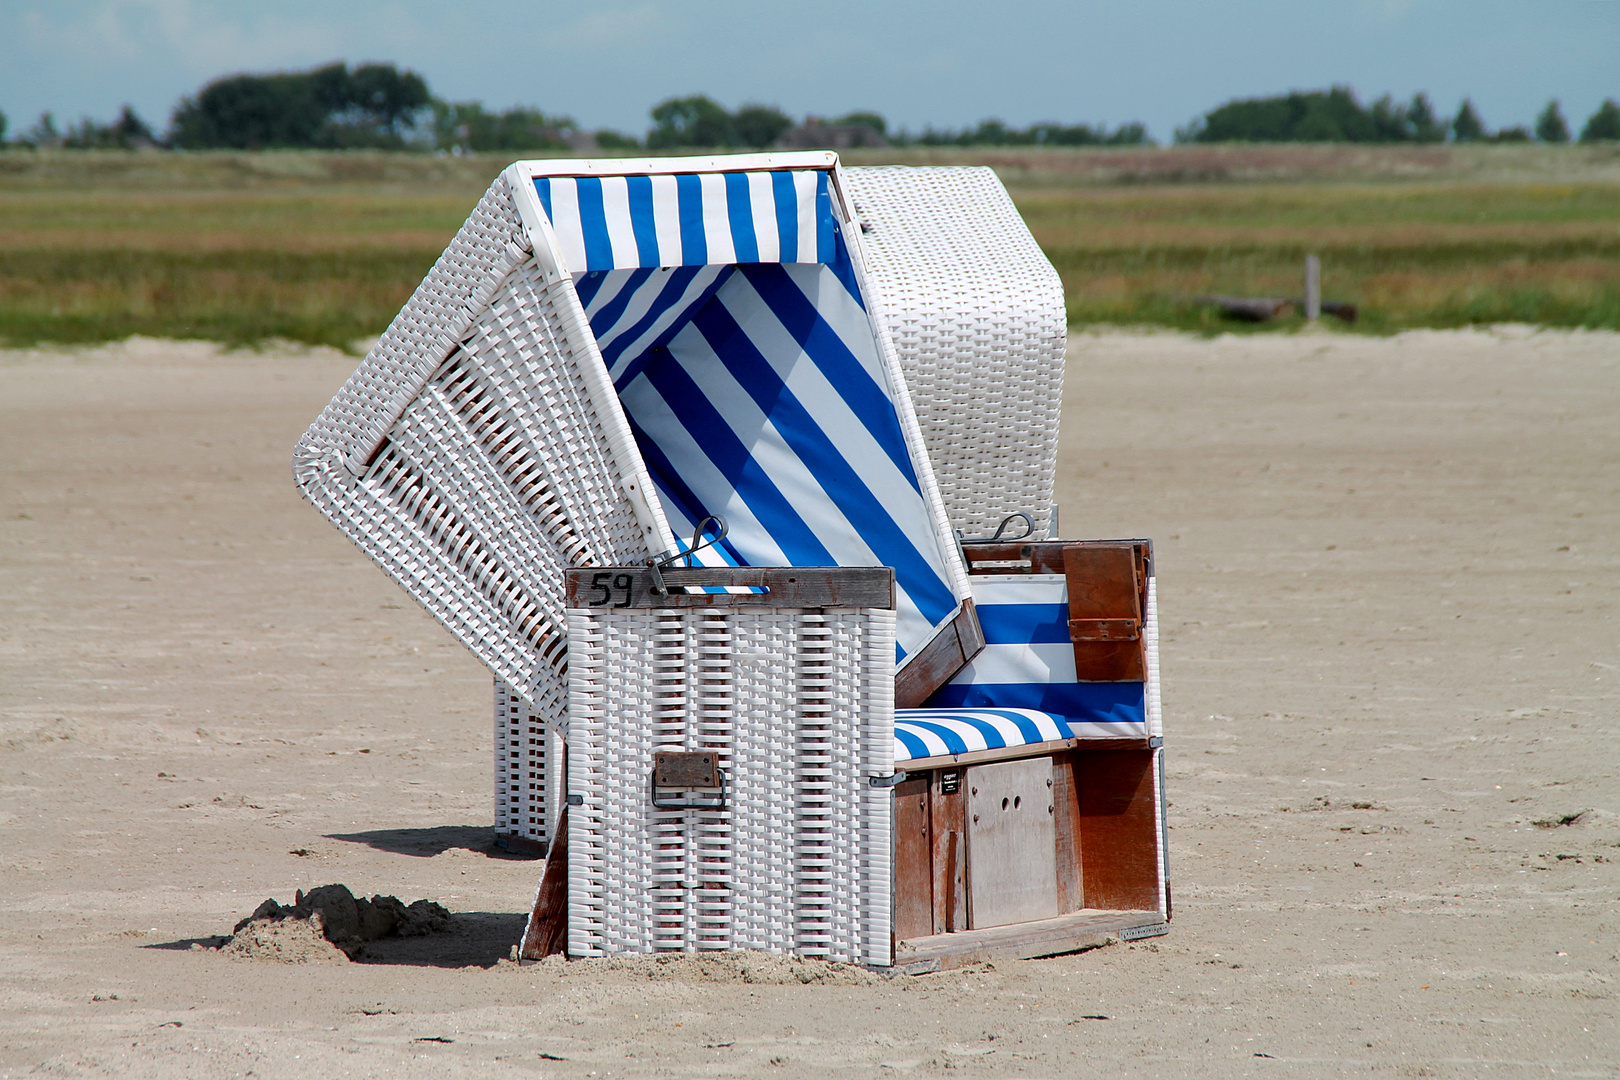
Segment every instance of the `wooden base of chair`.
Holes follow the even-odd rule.
[[[1154,936],[1169,932],[1164,915],[1156,911],[1127,911],[1086,909],[1055,918],[984,929],[934,935],[896,942],[894,972],[902,974],[920,974],[974,964],[1051,956],[1099,946],[1117,940]]]
[[[519,961],[536,961],[565,949],[567,929],[567,870],[568,854],[567,811],[566,806],[559,816],[556,833],[542,871],[536,897],[519,950]]]
[[[908,774],[893,790],[894,962],[898,971],[920,963],[928,970],[987,960],[1043,956],[1090,947],[1126,932],[1169,923],[1168,886],[1164,880],[1155,780],[1158,749],[1119,739],[1131,748],[1086,745],[1033,757],[944,765]]]

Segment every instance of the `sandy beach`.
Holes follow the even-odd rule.
[[[781,962],[510,963],[540,864],[492,848],[490,676],[296,494],[288,465],[294,441],[358,362],[332,350],[223,351],[207,343],[134,340],[108,347],[0,352],[0,1077],[921,1076],[1620,1077],[1620,335],[1511,327],[1373,338],[1326,331],[1200,339],[1165,333],[1083,333],[1070,339],[1059,494],[1067,537],[1153,537],[1158,548],[1174,919],[1169,936],[1044,960],[893,979],[851,970],[805,985]],[[440,903],[456,914],[450,932],[391,944],[368,963],[281,964],[195,947],[272,898],[326,883]]]

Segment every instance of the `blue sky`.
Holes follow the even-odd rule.
[[[161,128],[178,97],[225,73],[301,68],[331,60],[391,60],[421,72],[439,96],[503,107],[522,103],[573,116],[585,125],[643,132],[649,106],[671,94],[706,93],[730,107],[749,100],[775,104],[795,116],[874,108],[897,126],[962,126],[992,116],[1020,125],[1043,119],[1108,123],[1141,120],[1162,141],[1177,127],[1226,99],[1348,82],[1367,100],[1387,90],[1402,99],[1424,89],[1447,115],[1469,94],[1491,127],[1530,122],[1549,98],[1558,97],[1575,127],[1607,96],[1620,97],[1620,0],[1545,0],[1509,3],[1486,0],[1037,0],[1030,2],[831,0],[789,5],[759,0],[659,0],[431,2],[427,0],[0,0],[0,106],[17,132],[48,108],[63,122],[87,115],[108,120],[125,101]]]

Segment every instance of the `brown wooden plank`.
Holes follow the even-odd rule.
[[[966,598],[950,625],[942,628],[926,646],[907,660],[906,665],[896,674],[895,703],[897,708],[920,708],[936,690],[950,680],[974,656],[984,647],[984,639],[972,600]]]
[[[1082,839],[1078,788],[1075,779],[1074,754],[1065,752],[1053,755],[1053,797],[1059,913],[1066,914],[1086,907],[1082,863]]]
[[[559,815],[548,855],[544,864],[534,906],[526,927],[519,955],[521,960],[538,960],[563,950],[565,946],[567,922],[567,856],[568,852],[567,809],[566,804]]]
[[[1153,750],[1104,753],[1077,751],[1073,754],[1079,801],[1084,896],[1090,909],[1145,909],[1158,907],[1158,832],[1156,828],[1152,775]]]
[[[1064,549],[1077,544],[1085,546],[1113,546],[1130,545],[1136,547],[1144,562],[1150,554],[1151,542],[1146,540],[1107,540],[1073,541],[1050,540],[1044,541],[991,543],[979,542],[964,543],[962,549],[970,575],[1049,574],[1065,572]]]
[[[1046,541],[1042,542],[978,543],[965,543],[962,549],[971,574],[1063,573],[1062,542]],[[1004,564],[997,566],[979,565],[990,563]]]
[[[1054,955],[1102,945],[1118,939],[1121,933],[1145,927],[1160,927],[1165,918],[1155,910],[1107,910],[1087,909],[1053,919],[898,941],[895,950],[894,965],[901,970],[925,971]]]
[[[897,938],[923,936],[933,933],[933,880],[929,796],[930,781],[927,776],[905,781],[894,788],[892,819],[893,845],[893,931]]]
[[[1134,542],[1067,544],[1063,550],[1065,573],[1067,578],[1070,624],[1076,661],[1077,681],[1141,681],[1145,675],[1145,652],[1141,637],[1142,615],[1141,560]],[[1134,627],[1134,636],[1127,637],[1115,631],[1122,622]]]
[[[666,568],[660,572],[667,592],[654,592],[655,576],[648,566],[570,568],[566,574],[567,605],[572,608],[767,607],[861,607],[894,608],[893,569],[886,567],[766,567]],[[680,593],[675,588],[696,586],[754,586],[769,589],[767,593]]]
[[[930,787],[930,812],[932,836],[932,863],[934,870],[932,932],[937,934],[953,932],[967,927],[967,873],[965,836],[966,824],[965,769],[947,768],[932,772]]]

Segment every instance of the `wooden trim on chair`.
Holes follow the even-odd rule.
[[[1061,552],[1068,589],[1069,630],[1075,654],[1077,682],[1142,681],[1145,677],[1145,651],[1142,637],[1144,613],[1145,559],[1138,545],[1128,542],[1065,543]]]
[[[895,708],[919,708],[941,686],[947,682],[984,648],[985,641],[972,599],[964,599],[960,610],[952,621],[941,629],[896,675]]]

